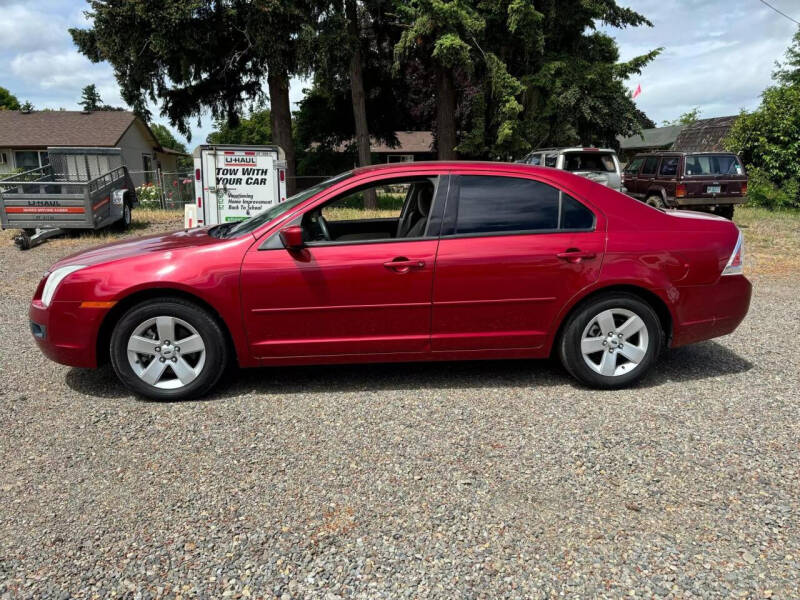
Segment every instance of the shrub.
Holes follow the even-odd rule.
[[[141,207],[146,208],[161,208],[162,204],[162,191],[160,187],[152,183],[146,183],[136,188],[137,198]]]
[[[749,204],[772,209],[800,208],[800,182],[795,178],[787,178],[779,185],[773,183],[764,171],[751,165],[748,169],[748,200]]]

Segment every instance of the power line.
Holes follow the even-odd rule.
[[[760,0],[760,2],[782,16],[799,25],[800,25],[800,21],[797,20],[768,3],[766,0]]]

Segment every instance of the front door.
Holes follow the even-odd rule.
[[[242,266],[241,285],[243,315],[252,356],[261,360],[351,355],[418,354],[430,351],[431,294],[438,233],[425,227],[436,208],[436,201],[431,205],[438,179],[431,177],[410,181],[383,181],[381,186],[345,192],[329,203],[309,210],[299,221],[308,240],[304,248],[290,251],[281,247],[278,234],[248,251]],[[378,208],[364,208],[364,200],[374,195]]]
[[[534,349],[543,345],[562,307],[580,290],[598,278],[604,249],[604,223],[585,205],[548,184],[527,178],[466,175],[454,179],[438,251],[433,299],[432,346],[433,351],[453,351],[507,349]]]

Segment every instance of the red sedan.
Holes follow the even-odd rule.
[[[661,350],[728,334],[744,319],[749,306],[752,287],[742,273],[742,236],[734,223],[708,214],[662,211],[571,173],[517,164],[438,162],[364,168],[340,175],[241,222],[124,241],[83,252],[56,263],[39,284],[30,308],[31,330],[42,351],[54,361],[79,367],[95,367],[109,359],[121,381],[137,394],[164,400],[198,397],[211,389],[231,360],[243,367],[332,363],[559,357],[568,372],[586,385],[616,389],[638,380],[654,365]]]

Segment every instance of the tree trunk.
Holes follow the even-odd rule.
[[[276,70],[270,69],[268,73],[268,82],[270,101],[272,133],[273,142],[284,150],[287,164],[286,181],[287,196],[294,195],[296,186],[296,168],[295,149],[293,140],[289,94],[289,80],[288,73],[284,70]]]
[[[437,136],[438,156],[439,160],[458,160],[458,154],[455,149],[457,142],[455,113],[456,109],[456,93],[451,70],[439,68],[437,75]]]
[[[346,13],[352,49],[352,54],[349,67],[352,106],[355,126],[355,131],[358,153],[358,166],[367,166],[371,164],[370,139],[367,118],[363,73],[362,57],[360,43],[360,30],[356,0],[346,0]],[[364,209],[377,209],[377,198],[373,189],[364,190]]]

